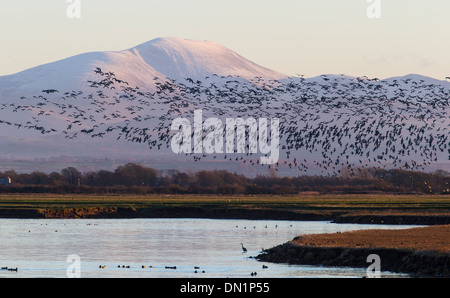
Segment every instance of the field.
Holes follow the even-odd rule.
[[[136,212],[135,216],[157,216],[156,211],[165,210],[165,216],[170,215],[170,210],[177,210],[177,216],[182,216],[178,213],[183,210],[200,210],[205,214],[221,211],[232,211],[265,212],[265,217],[271,218],[271,214],[282,214],[298,215],[300,220],[305,215],[315,216],[319,219],[327,219],[348,222],[379,218],[439,218],[447,222],[450,217],[450,196],[420,195],[391,195],[387,194],[341,195],[334,194],[330,195],[304,194],[276,196],[265,195],[245,196],[193,195],[67,195],[33,194],[9,194],[0,196],[0,211],[38,210],[50,213],[59,212],[63,210],[124,210]],[[79,216],[83,215],[79,211]]]

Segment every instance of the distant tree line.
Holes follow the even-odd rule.
[[[301,176],[295,177],[259,176],[251,178],[224,170],[185,172],[174,170],[161,171],[132,163],[129,163],[118,167],[113,171],[102,170],[83,173],[73,167],[63,168],[60,173],[54,172],[48,174],[37,171],[30,173],[17,173],[13,170],[0,172],[0,178],[10,177],[13,183],[9,186],[0,186],[0,192],[5,193],[88,193],[105,194],[109,193],[152,194],[292,194],[303,192],[336,193],[363,193],[378,192],[401,193],[450,194],[450,173],[441,170],[431,173],[411,171],[396,169],[390,170],[374,168],[353,171],[353,175],[346,175],[344,170],[342,176]]]

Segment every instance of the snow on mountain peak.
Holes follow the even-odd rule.
[[[158,38],[126,50],[84,53],[58,61],[42,65],[8,76],[0,76],[0,98],[13,98],[19,96],[34,94],[44,89],[54,89],[67,91],[74,90],[85,90],[88,86],[87,82],[95,78],[94,70],[98,67],[103,70],[112,72],[131,85],[152,90],[153,86],[153,79],[157,77],[163,80],[172,79],[179,81],[189,78],[198,80],[202,80],[209,76],[215,75],[240,77],[250,79],[257,77],[262,77],[266,79],[280,79],[289,77],[282,74],[260,66],[248,60],[231,50],[215,42],[192,40],[177,38]]]
[[[224,76],[237,76],[247,78],[263,77],[269,79],[279,79],[288,77],[286,75],[276,72],[258,65],[246,59],[235,52],[217,43],[209,41],[203,41],[170,37],[171,38],[158,38],[140,45],[135,48],[147,63],[159,72],[172,79],[179,80],[188,78],[195,79],[203,79],[214,74]]]

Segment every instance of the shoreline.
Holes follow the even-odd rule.
[[[413,212],[406,210],[375,210],[371,212],[364,210],[336,211],[318,208],[314,209],[264,207],[247,204],[239,205],[227,205],[222,203],[182,205],[172,202],[166,206],[162,204],[146,205],[139,207],[135,205],[119,207],[113,204],[108,207],[95,205],[82,207],[74,203],[61,206],[39,205],[38,201],[33,204],[23,204],[23,206],[0,206],[0,218],[17,219],[118,219],[141,218],[192,218],[225,219],[273,220],[312,221],[329,221],[335,223],[409,225],[420,225],[438,229],[444,225],[450,229],[450,215],[446,212],[441,212],[432,209]],[[370,243],[369,232],[365,232],[366,238],[362,237],[358,242],[348,245],[351,241],[336,238],[336,236],[347,236],[353,232],[330,235],[320,241],[318,237],[323,234],[299,236],[288,242],[267,250],[254,258],[259,261],[279,263],[309,265],[333,267],[346,267],[365,268],[369,265],[366,261],[368,254],[378,254],[382,261],[382,271],[388,271],[407,274],[419,277],[450,277],[450,249],[446,252],[437,252],[436,249],[426,250],[413,247],[380,247],[374,243]],[[433,230],[422,236],[425,240],[431,235],[436,235],[444,239],[450,239],[450,234],[440,235],[438,230]],[[387,237],[393,243],[395,239],[403,239],[402,231],[410,231],[418,228],[403,230],[398,230],[400,234]],[[308,242],[302,244],[301,239]]]
[[[356,231],[341,233],[305,235],[299,236],[288,242],[266,250],[255,258],[259,261],[301,265],[366,268],[371,264],[367,262],[367,257],[372,254],[380,255],[381,265],[381,271],[387,271],[407,274],[413,277],[450,277],[450,230],[450,225],[400,230],[384,230]]]
[[[372,224],[405,225],[443,225],[450,224],[450,216],[437,214],[422,215],[406,214],[359,214],[333,213],[279,209],[273,208],[247,208],[205,207],[185,207],[178,206],[174,207],[149,207],[141,208],[129,207],[98,207],[76,208],[0,208],[0,218],[23,219],[67,219],[84,218],[88,219],[133,218],[196,218],[221,219],[276,220],[313,221],[329,221],[335,223]]]

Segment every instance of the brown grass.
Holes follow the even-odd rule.
[[[382,248],[405,249],[443,252],[450,253],[450,225],[443,225],[441,226],[424,227],[401,230],[375,230],[353,231],[343,233],[304,235],[295,238],[292,242],[300,246],[331,247],[358,248]]]

